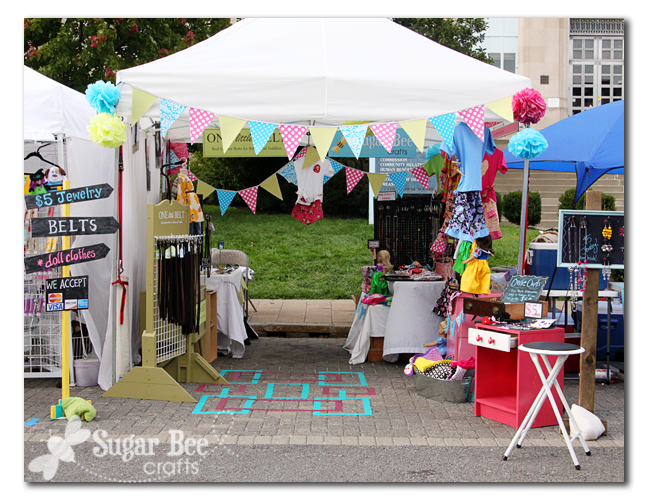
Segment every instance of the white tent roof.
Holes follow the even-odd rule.
[[[122,97],[117,108],[119,116],[130,117],[132,104],[132,87],[185,106],[212,112],[216,115],[273,123],[300,123],[304,125],[339,126],[345,121],[370,121],[379,123],[423,119],[459,111],[507,97],[532,84],[529,78],[507,72],[440,45],[387,19],[335,18],[244,19],[204,41],[182,51],[146,64],[117,72],[117,82],[121,84]],[[173,132],[174,127],[188,129],[189,120],[187,108],[169,133],[169,139],[179,139],[187,130]],[[160,119],[159,100],[144,116]],[[486,109],[486,121],[502,119]]]
[[[29,68],[24,65],[24,140],[51,141],[55,139],[53,135],[63,133],[69,137],[75,137],[90,140],[86,129],[91,119],[96,113],[89,104],[82,93],[69,88]]]

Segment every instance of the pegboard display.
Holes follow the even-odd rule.
[[[434,259],[434,254],[430,250],[430,246],[434,241],[443,223],[445,205],[433,196],[417,196],[388,201],[374,200],[374,240],[378,240],[380,244],[379,250],[387,250],[390,254],[392,264],[396,267],[410,264],[414,261],[432,266]]]

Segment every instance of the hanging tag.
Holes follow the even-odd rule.
[[[184,258],[185,252],[184,248],[184,244],[180,244],[179,246],[178,253],[179,258]]]

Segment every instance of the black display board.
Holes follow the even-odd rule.
[[[32,237],[46,237],[67,236],[84,235],[107,234],[114,234],[120,227],[119,222],[112,217],[54,217],[50,218],[34,218],[32,221]]]
[[[591,268],[602,268],[606,266],[613,268],[624,268],[625,233],[624,222],[624,213],[616,211],[593,211],[561,210],[559,214],[559,239],[558,266],[567,267],[578,265],[579,259],[584,266],[584,260],[587,259],[586,267]],[[603,230],[607,223],[612,228],[612,235],[609,242],[613,249],[609,254],[609,261],[604,262],[608,255],[601,247],[604,243]]]
[[[407,196],[396,200],[384,201],[374,200],[374,240],[379,240],[379,250],[387,250],[390,254],[391,264],[397,267],[403,265],[409,265],[414,261],[418,261],[421,265],[433,264],[434,253],[430,251],[430,246],[434,242],[443,223],[445,205],[433,196]]]
[[[513,275],[507,285],[500,299],[499,300],[504,303],[515,303],[534,302],[538,301],[548,277],[525,275]]]

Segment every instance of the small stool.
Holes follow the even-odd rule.
[[[580,467],[572,443],[578,436],[587,456],[592,455],[573,416],[561,388],[556,379],[568,356],[582,353],[586,350],[579,346],[571,344],[554,342],[532,342],[519,345],[518,349],[529,353],[541,379],[543,386],[529,410],[504,455],[503,460],[507,460],[515,444],[520,448],[528,432],[531,428],[546,398],[548,397],[576,469],[580,471]],[[568,435],[562,417],[551,392],[552,386],[556,388],[558,394],[570,419],[570,426],[577,432],[571,440]],[[538,358],[539,354],[548,372],[548,376],[546,379]],[[547,358],[549,356],[558,356],[553,369]]]

